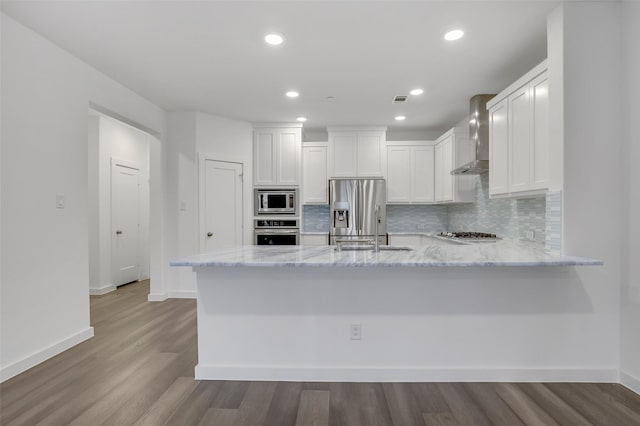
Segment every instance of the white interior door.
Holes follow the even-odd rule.
[[[139,280],[140,276],[140,219],[139,196],[140,192],[139,181],[139,170],[119,162],[113,162],[111,175],[112,217],[112,260],[114,285],[120,285]]]
[[[239,163],[210,160],[204,160],[204,204],[203,237],[202,252],[208,252],[215,249],[242,245],[243,225],[243,204],[242,200],[243,188],[242,174],[243,170],[243,165]]]

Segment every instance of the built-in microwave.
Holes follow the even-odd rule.
[[[255,195],[254,199],[255,211],[255,215],[290,214],[296,214],[297,210],[297,189],[268,189],[256,188],[254,191]]]

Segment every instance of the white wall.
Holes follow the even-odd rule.
[[[445,131],[433,131],[410,129],[405,129],[397,127],[387,129],[386,139],[390,141],[424,140],[435,140],[442,135]],[[324,141],[328,141],[328,134],[326,128],[303,128],[302,133],[302,142]]]
[[[2,217],[0,380],[4,380],[93,335],[89,322],[88,199],[88,173],[87,110],[91,104],[98,105],[159,134],[164,133],[164,111],[69,54],[2,13],[1,30],[1,63]],[[159,258],[157,249],[153,254],[151,278],[156,286],[163,287],[162,268],[167,262]],[[161,182],[161,145],[155,142],[151,148],[153,161],[151,175]],[[162,197],[155,182],[152,191],[152,210],[162,213]],[[151,229],[162,231],[162,214],[152,215]],[[64,194],[66,201],[65,209],[55,209],[56,194]]]
[[[243,186],[244,196],[243,200],[244,220],[244,227],[243,238],[244,244],[253,244],[253,153],[253,126],[248,122],[233,120],[201,113],[198,113],[196,134],[197,144],[197,149],[200,159],[210,158],[222,161],[242,162],[244,166],[243,171]]]
[[[169,146],[167,179],[168,223],[175,228],[170,237],[177,244],[167,247],[170,259],[177,259],[197,253],[199,249],[198,157],[209,157],[224,161],[244,162],[244,244],[251,244],[253,226],[251,222],[252,216],[252,125],[247,122],[228,119],[197,112],[176,112],[168,114],[168,132]],[[152,297],[158,299],[165,297],[195,297],[195,274],[187,268],[174,268],[169,271],[168,287],[165,295],[157,294]]]
[[[564,238],[563,245],[565,254],[576,254],[604,260],[604,267],[576,268],[576,274],[590,308],[577,318],[580,330],[588,330],[590,341],[582,342],[584,352],[597,351],[599,360],[591,362],[618,368],[620,350],[619,327],[621,268],[621,237],[620,214],[625,196],[621,183],[621,145],[622,137],[621,122],[622,106],[620,101],[622,93],[620,70],[620,12],[618,3],[602,2],[570,2],[562,4],[562,32],[550,32],[549,46],[562,50],[564,121],[564,129],[560,139],[564,141],[564,198],[563,215]],[[570,323],[561,320],[553,327],[568,329]],[[574,339],[572,332],[567,334],[567,338]],[[550,75],[557,70],[550,67]],[[551,291],[548,297],[556,297]],[[607,348],[603,352],[595,348]]]
[[[624,233],[622,287],[621,346],[621,380],[640,394],[640,222],[640,186],[640,138],[636,122],[640,114],[640,47],[640,2],[628,2],[623,5],[623,35],[624,59],[623,68],[625,72],[623,81],[624,87],[624,104],[623,108],[624,116],[623,138],[624,144],[623,156],[626,160],[625,167],[626,171],[623,180],[625,190],[626,204],[622,211],[627,214],[623,221]]]
[[[112,159],[123,160],[140,168],[140,271],[141,279],[149,278],[149,205],[149,155],[150,135],[133,127],[104,116],[89,115],[89,248],[90,278],[89,285],[91,294],[102,294],[114,290],[112,258],[111,197],[111,175]]]
[[[167,259],[176,259],[197,253],[196,235],[197,223],[196,195],[197,191],[196,134],[196,112],[173,112],[168,114],[167,176],[166,187],[165,185],[167,205],[166,217],[167,223],[167,233],[170,241],[175,243],[166,247]],[[170,268],[167,272],[167,287],[161,292],[152,291],[151,300],[161,300],[169,296],[188,295],[195,289],[193,274],[184,268]],[[186,211],[180,211],[180,202],[186,203]]]

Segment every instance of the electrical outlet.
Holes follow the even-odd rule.
[[[525,239],[529,240],[530,241],[534,241],[535,239],[535,235],[533,231],[526,231],[525,234]]]
[[[64,209],[65,207],[65,198],[63,194],[60,194],[56,195],[56,208],[59,209]]]
[[[428,225],[426,224],[417,224],[416,227],[417,230],[426,230],[428,227]]]
[[[350,327],[350,339],[353,340],[361,340],[362,336],[362,325],[360,324],[351,324]]]

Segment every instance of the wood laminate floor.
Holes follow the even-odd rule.
[[[153,303],[147,302],[148,281],[123,287],[107,295],[91,297],[91,322],[95,329],[95,337],[11,379],[0,385],[0,425],[7,425],[278,425],[396,425],[400,426],[421,425],[640,425],[640,396],[618,384],[408,383],[307,383],[285,382],[197,381],[192,377],[196,361],[196,316],[194,300],[176,299]]]

